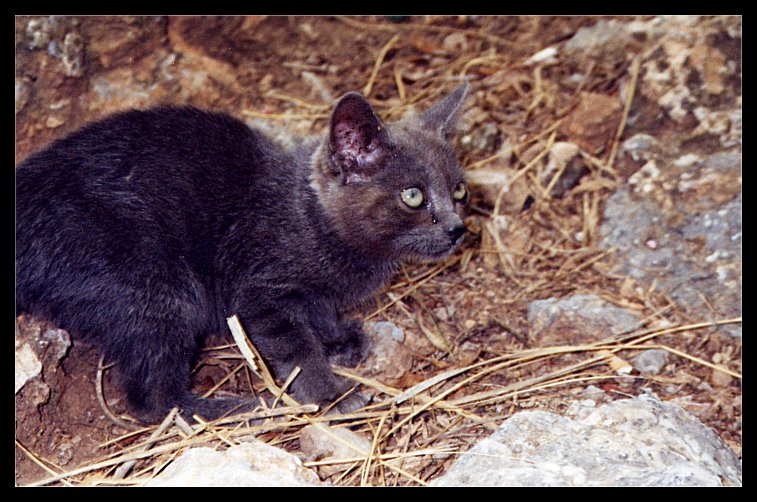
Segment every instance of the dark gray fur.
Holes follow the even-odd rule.
[[[262,134],[231,117],[183,106],[123,112],[89,125],[28,158],[16,169],[16,280],[17,310],[43,317],[101,346],[107,359],[116,363],[131,408],[143,421],[157,421],[173,406],[212,419],[247,401],[239,399],[203,399],[190,392],[190,369],[205,335],[226,330],[225,317],[236,314],[278,378],[285,378],[296,365],[303,370],[290,388],[296,400],[325,404],[343,393],[346,384],[333,375],[329,362],[355,366],[365,357],[369,344],[357,321],[343,321],[339,313],[370,296],[388,280],[401,260],[434,260],[450,255],[464,230],[460,215],[466,201],[453,201],[452,193],[463,176],[447,139],[468,86],[463,86],[425,113],[385,126],[360,94],[348,93],[336,103],[328,133],[316,147],[297,152],[283,150]],[[401,202],[399,193],[410,186],[423,189],[428,204],[414,210]],[[362,405],[359,396],[342,403],[342,410]]]

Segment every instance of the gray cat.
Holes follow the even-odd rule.
[[[460,216],[470,197],[448,138],[468,87],[466,83],[424,113],[385,125],[360,93],[348,93],[335,103],[327,133],[316,146],[286,151],[258,131],[231,117],[187,107],[166,107],[120,113],[87,126],[31,156],[16,169],[16,309],[51,320],[75,335],[99,344],[108,360],[115,363],[132,411],[143,421],[156,422],[173,406],[209,419],[252,406],[254,400],[238,398],[205,399],[191,393],[190,369],[205,335],[226,330],[225,319],[235,313],[278,378],[284,378],[298,365],[302,370],[289,389],[299,402],[326,404],[340,396],[348,386],[333,374],[329,362],[355,367],[366,355],[370,344],[358,320],[342,320],[340,312],[377,292],[404,260],[437,260],[450,255],[466,231]],[[359,393],[338,403],[343,412],[366,404]]]

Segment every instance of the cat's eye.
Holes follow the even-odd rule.
[[[424,197],[422,192],[420,189],[413,187],[405,189],[401,193],[401,197],[403,202],[408,206],[412,208],[417,208],[421,206],[424,201]]]
[[[465,200],[467,196],[467,189],[465,183],[461,181],[457,185],[453,193],[453,197],[455,201],[461,202]]]

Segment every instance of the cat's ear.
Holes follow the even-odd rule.
[[[448,138],[453,131],[463,103],[470,87],[467,81],[460,86],[431,108],[424,112],[421,116],[422,123],[433,130],[440,132],[443,137]]]
[[[330,160],[333,168],[342,175],[343,182],[347,183],[367,181],[373,177],[380,169],[391,144],[391,139],[388,131],[365,98],[357,92],[350,92],[339,99],[334,108],[331,118],[329,136]]]

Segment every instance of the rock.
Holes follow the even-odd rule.
[[[489,437],[480,442],[459,458],[443,476],[432,482],[431,486],[705,486],[742,485],[742,466],[736,454],[711,430],[690,413],[675,405],[663,402],[654,396],[643,395],[637,398],[614,402],[597,408],[588,401],[570,408],[571,418],[541,411],[521,412],[508,419]]]
[[[699,71],[702,82],[702,86],[705,91],[711,94],[721,94],[725,89],[725,85],[724,81],[726,74],[725,69],[727,65],[727,60],[723,53],[716,48],[706,44],[702,43],[691,48],[690,64]]]
[[[581,393],[582,396],[588,399],[590,399],[596,402],[603,399],[607,399],[607,394],[601,389],[593,385],[589,385],[582,390]]]
[[[101,74],[91,80],[91,91],[89,105],[90,110],[103,110],[106,114],[126,108],[144,108],[151,103],[153,95],[152,91],[155,85],[148,86],[140,82],[135,78],[133,70],[126,68],[117,68],[109,72]]]
[[[83,75],[84,71],[84,44],[80,35],[75,32],[70,32],[64,37],[62,60],[65,70],[65,75],[72,77],[79,77]]]
[[[628,184],[632,187],[635,192],[648,193],[653,190],[660,176],[660,170],[657,166],[655,159],[651,159],[646,163],[628,179]]]
[[[528,307],[528,319],[531,326],[531,331],[540,346],[565,344],[568,339],[572,343],[593,342],[617,333],[632,329],[638,324],[641,319],[637,314],[611,304],[594,295],[588,294],[581,294],[562,299],[552,298],[532,301]]]
[[[636,356],[633,360],[633,367],[641,373],[650,374],[658,374],[667,362],[668,356],[668,352],[660,349],[649,349]]]
[[[442,42],[442,46],[447,53],[455,55],[463,53],[468,49],[468,43],[466,35],[457,31],[446,36]]]
[[[370,376],[379,376],[381,381],[391,385],[396,383],[401,379],[411,370],[413,362],[413,356],[403,343],[405,339],[405,335],[402,329],[390,322],[365,323],[365,331],[372,339],[372,346],[368,357],[361,365]]]
[[[18,394],[19,390],[29,381],[39,376],[44,387],[44,375],[56,372],[62,359],[68,352],[71,346],[71,337],[65,330],[52,328],[49,323],[42,323],[31,319],[26,316],[20,316],[16,322],[15,345],[16,349],[15,366],[15,393]],[[45,393],[50,393],[48,389]]]
[[[371,441],[344,427],[334,427],[321,423],[314,423],[303,428],[300,435],[300,445],[302,452],[308,460],[328,458],[352,458],[367,455],[371,447]]]
[[[535,64],[539,63],[544,64],[552,64],[558,62],[557,57],[559,51],[557,47],[547,47],[547,48],[540,50],[525,61],[525,64]]]
[[[57,116],[50,116],[46,119],[45,123],[45,127],[50,128],[56,128],[64,124],[65,122],[63,119]]]
[[[557,171],[566,169],[568,163],[579,153],[580,150],[577,144],[566,142],[555,142],[551,147],[549,153],[549,159],[541,175],[541,183],[546,186],[550,182]]]
[[[715,154],[696,163],[678,177],[674,185],[679,193],[670,202],[670,211],[652,198],[662,190],[632,196],[627,188],[619,190],[608,199],[605,206],[604,219],[600,227],[600,247],[617,249],[618,264],[614,272],[627,275],[644,287],[649,287],[653,282],[682,308],[690,312],[711,311],[698,292],[706,292],[708,304],[719,306],[718,318],[741,316],[742,199],[738,174],[741,164],[740,155],[726,154]],[[722,325],[719,330],[737,336],[741,335],[741,325]],[[656,186],[662,187],[670,176],[664,171]],[[655,246],[647,245],[652,239]]]
[[[68,439],[58,434],[53,441],[45,441],[44,430],[42,426],[41,407],[50,402],[57,380],[63,377],[63,371],[59,371],[62,359],[67,355],[71,346],[71,338],[66,331],[52,327],[50,323],[37,321],[22,314],[16,321],[15,344],[15,405],[16,437],[28,448],[34,448],[44,441],[48,452],[56,456],[59,464],[64,465],[70,460],[72,450],[66,447]],[[78,441],[75,436],[71,441]]]
[[[673,161],[672,164],[674,167],[683,168],[688,168],[701,162],[701,159],[699,155],[693,153],[689,153],[681,156]]]
[[[404,331],[393,323],[388,321],[378,321],[380,322],[367,323],[365,327],[377,337],[394,339],[393,340],[401,344],[405,339],[405,335]]]
[[[28,343],[19,344],[19,340],[17,338],[15,353],[15,394],[26,384],[26,382],[40,374],[42,367],[41,363]]]
[[[548,186],[557,172],[561,173],[559,177],[553,185],[550,194],[553,197],[561,197],[569,190],[574,187],[582,176],[588,173],[588,170],[584,164],[582,159],[578,156],[580,149],[577,144],[566,142],[557,142],[552,145],[549,154],[549,159],[541,176],[541,181],[544,186]]]
[[[481,195],[486,205],[494,208],[501,191],[500,206],[500,213],[515,214],[521,211],[530,193],[527,185],[522,175],[512,183],[511,181],[518,171],[500,166],[492,165],[468,171],[465,177],[471,189]]]
[[[28,38],[28,47],[31,49],[43,49],[47,47],[50,42],[52,28],[48,19],[44,18],[35,18],[28,21],[26,28],[26,34]]]
[[[728,387],[733,382],[734,378],[730,375],[722,371],[712,369],[710,377],[710,381],[713,386],[720,388]],[[726,365],[722,365],[718,365],[719,368],[727,369]]]
[[[656,34],[659,28],[667,28],[659,43],[660,49],[642,63],[640,93],[664,109],[668,116],[685,127],[696,126],[690,137],[713,135],[718,136],[722,145],[727,147],[741,145],[740,58],[740,17],[724,18],[718,23],[704,30],[696,29],[683,17],[660,17],[655,24]],[[736,108],[724,109],[721,103],[735,101]],[[732,29],[736,32],[731,35],[725,34]]]
[[[719,111],[710,110],[704,107],[697,107],[692,110],[693,116],[700,122],[696,129],[692,134],[695,135],[711,135],[719,138],[720,143],[724,147],[728,147],[741,145],[742,109]]]
[[[582,56],[602,56],[612,59],[622,59],[630,52],[629,46],[634,45],[634,40],[626,24],[615,20],[601,20],[592,26],[579,29],[564,46],[565,53]]]
[[[659,144],[654,137],[643,133],[639,133],[624,141],[621,147],[621,151],[628,154],[635,161],[647,161],[655,157]]]
[[[499,130],[496,124],[492,122],[485,122],[472,129],[470,133],[463,135],[460,139],[460,147],[465,151],[488,152],[494,152],[500,136]]]
[[[566,135],[569,141],[577,144],[583,149],[595,155],[599,154],[609,145],[617,131],[622,112],[622,104],[619,98],[602,94],[583,92],[578,105],[565,119],[560,128],[560,132]]]
[[[314,423],[303,428],[300,435],[300,446],[303,456],[308,460],[315,460],[342,459],[367,457],[371,447],[371,441],[344,427],[334,427],[321,423]],[[321,473],[327,477],[341,470],[341,466],[322,465]]]
[[[692,240],[703,236],[708,252],[717,252],[723,258],[740,256],[742,249],[742,197],[740,193],[736,198],[728,202],[717,209],[706,211],[692,217],[682,229],[684,237]]]
[[[29,79],[16,77],[15,80],[15,113],[18,114],[26,105],[28,101],[31,94],[31,86],[28,80]]]
[[[295,456],[257,440],[230,447],[224,451],[218,451],[208,447],[191,448],[170,464],[163,473],[148,482],[145,486],[156,487],[172,486],[193,487],[264,486],[276,487],[281,486],[320,486],[324,485],[313,471],[302,466],[302,462]]]

